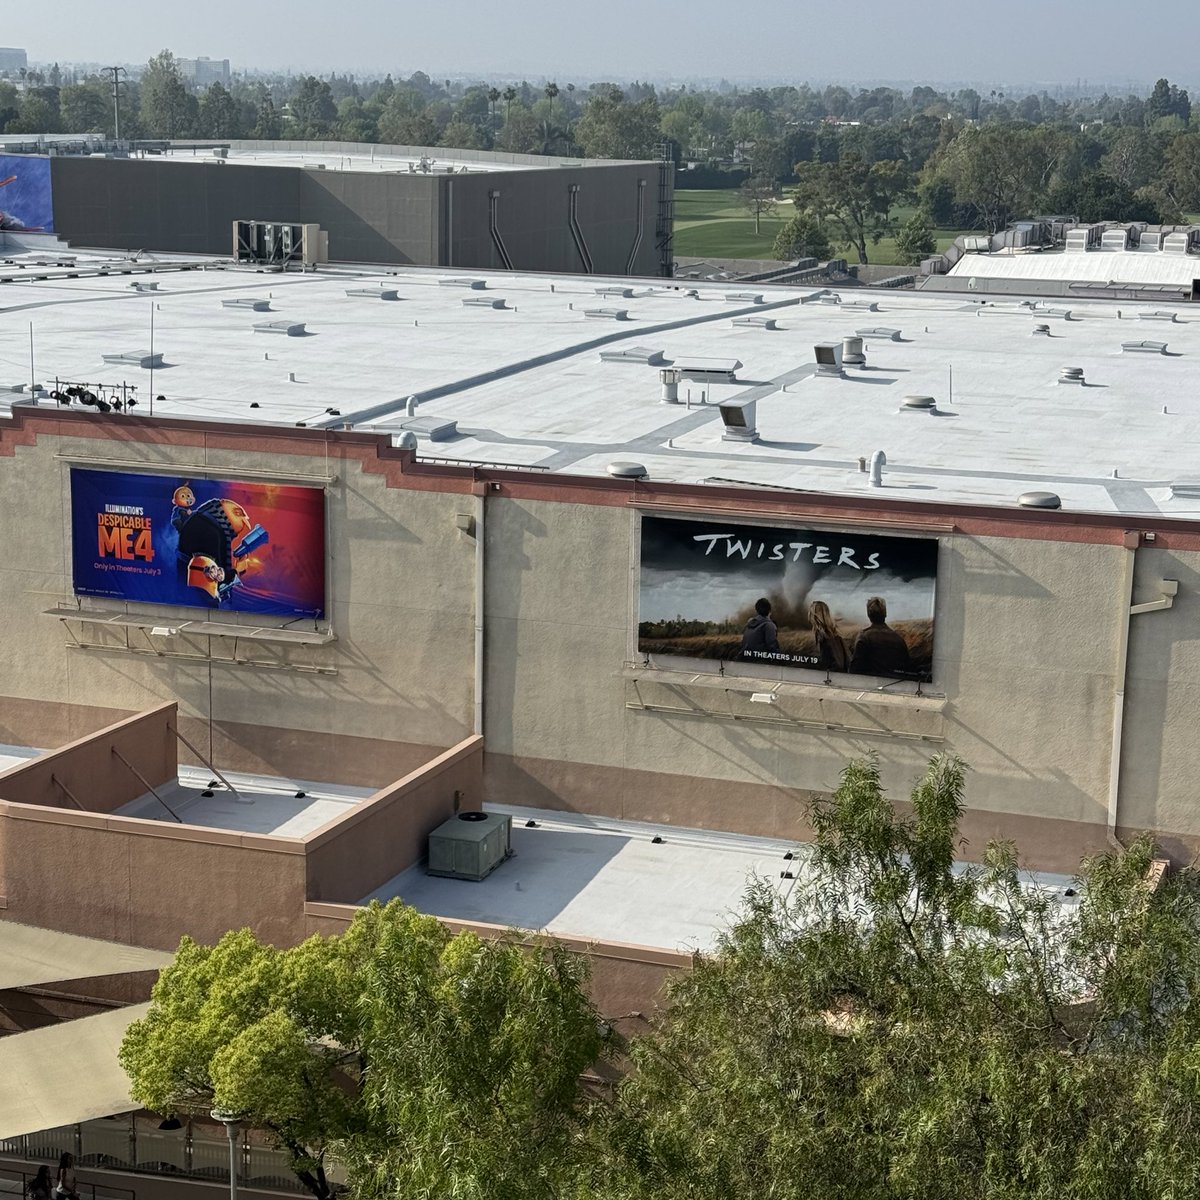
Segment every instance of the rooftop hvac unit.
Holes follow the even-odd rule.
[[[476,881],[484,879],[511,853],[511,816],[474,811],[460,813],[438,827],[429,835],[427,874],[435,876]]]
[[[306,224],[239,220],[233,222],[233,253],[236,261],[284,266],[291,261],[309,265],[328,261],[328,234],[315,224]]]

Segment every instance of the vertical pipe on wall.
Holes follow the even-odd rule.
[[[1115,668],[1107,816],[1107,835],[1109,843],[1117,849],[1124,849],[1117,835],[1119,808],[1120,777],[1126,679],[1136,552],[1139,535],[1126,532],[1124,544],[1124,559],[1121,580],[1117,663]]]
[[[475,735],[482,736],[484,732],[484,635],[485,527],[486,485],[483,485],[476,497],[475,528],[474,626],[474,710],[473,731]]]

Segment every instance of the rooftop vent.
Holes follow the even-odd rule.
[[[1065,250],[1069,253],[1089,251],[1090,245],[1090,232],[1086,227],[1068,230],[1066,239]]]
[[[659,371],[661,387],[661,399],[663,403],[679,404],[679,385],[681,373],[678,369],[671,367],[665,367]]]
[[[258,312],[270,311],[271,303],[269,299],[250,297],[236,297],[221,300],[222,307],[232,309],[247,309]]]
[[[1172,481],[1171,485],[1172,498],[1187,499],[1200,499],[1200,478],[1193,477]]]
[[[664,359],[663,350],[640,346],[627,346],[625,347],[604,349],[600,351],[600,362],[620,362],[635,363],[643,365],[660,365]]]
[[[644,479],[648,477],[648,471],[643,464],[629,460],[617,460],[607,464],[607,473],[614,478],[623,479]]]
[[[139,292],[154,292],[159,290],[159,281],[147,281],[144,280],[132,282],[129,286]]]
[[[844,365],[865,365],[866,359],[863,349],[863,338],[857,335],[844,337],[842,343],[843,351],[842,360]]]
[[[629,319],[628,309],[602,307],[604,308],[591,308],[580,310],[586,319],[595,319],[619,321],[624,321]]]
[[[1189,234],[1185,231],[1169,232],[1163,239],[1162,246],[1162,252],[1166,254],[1183,255],[1187,253],[1189,242]]]
[[[416,434],[410,431],[401,433],[395,444],[401,449],[416,451],[418,447],[418,440]]]
[[[913,394],[905,396],[902,401],[900,411],[917,411],[936,412],[936,402],[934,396]]]
[[[1049,324],[1041,323],[1035,325],[1030,333],[1035,336],[1050,336],[1050,328]]]
[[[735,328],[756,328],[766,330],[774,330],[778,328],[776,318],[772,317],[752,315],[743,315],[731,319],[731,326]]]
[[[693,358],[676,359],[673,365],[679,370],[681,379],[709,383],[737,383],[736,373],[744,364],[738,359]]]
[[[725,292],[724,297],[725,303],[731,303],[757,305],[762,304],[764,300],[763,294],[754,292],[744,291],[738,292]]]
[[[856,330],[856,335],[864,339],[888,340],[897,342],[901,340],[901,330],[887,327],[867,327]]]
[[[466,288],[472,290],[485,290],[487,286],[486,280],[477,278],[455,276],[439,278],[439,286]]]
[[[843,302],[842,308],[847,311],[856,311],[875,312],[879,311],[879,302],[863,300],[856,300]]]
[[[102,354],[102,360],[107,364],[136,366],[146,369],[158,369],[164,366],[162,353],[136,352],[122,352],[124,353]]]
[[[814,352],[818,376],[825,376],[840,377],[844,375],[843,364],[843,347],[842,343],[831,342],[815,344]]]
[[[435,829],[428,837],[428,875],[476,881],[486,878],[511,852],[511,816],[485,812],[461,812]]]
[[[288,336],[303,336],[306,332],[306,326],[304,322],[296,322],[284,320],[261,322],[254,324],[253,331]]]
[[[840,305],[842,302],[839,294],[830,292],[819,296],[819,303],[825,305]]]
[[[1122,228],[1105,231],[1101,237],[1101,249],[1105,251],[1125,251],[1128,246],[1128,231]]]
[[[720,413],[724,429],[722,440],[738,442],[755,442],[760,439],[756,426],[756,399],[722,401],[719,406]]]
[[[498,297],[471,297],[464,297],[461,302],[464,307],[475,307],[493,309],[507,309],[506,299]]]
[[[594,295],[607,298],[624,298],[626,299],[634,297],[634,289],[631,287],[616,285],[609,285],[594,288]]]
[[[432,415],[423,416],[407,416],[399,425],[400,429],[425,437],[434,442],[449,440],[457,436],[457,421]]]
[[[1072,310],[1068,309],[1047,307],[1040,311],[1039,315],[1043,317],[1061,319],[1065,321],[1070,321],[1073,319]]]
[[[1063,367],[1060,371],[1060,375],[1057,381],[1060,384],[1066,384],[1083,385],[1085,381],[1082,367]]]
[[[1163,355],[1167,352],[1167,344],[1164,342],[1149,340],[1122,342],[1122,353],[1143,353]]]
[[[363,287],[347,289],[345,293],[347,297],[364,297],[382,300],[395,301],[399,299],[398,289],[381,287],[377,288]]]
[[[1030,491],[1022,494],[1018,497],[1017,504],[1022,507],[1041,509],[1061,509],[1061,499],[1056,493],[1045,491]]]
[[[1148,311],[1139,311],[1137,315],[1140,320],[1161,321],[1175,324],[1178,320],[1178,313],[1171,310],[1150,310]]]

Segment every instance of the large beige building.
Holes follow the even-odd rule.
[[[1099,301],[1052,307],[895,292],[686,287],[635,280],[338,268],[275,276],[194,261],[16,258],[0,270],[9,406],[0,424],[0,578],[6,595],[0,728],[16,773],[0,777],[0,906],[6,919],[167,950],[183,931],[210,938],[242,916],[280,942],[343,924],[368,895],[401,895],[451,920],[542,928],[603,945],[609,998],[648,997],[691,945],[704,945],[752,869],[770,876],[849,757],[873,752],[899,799],[935,751],[958,753],[971,765],[963,857],[978,857],[988,837],[1014,838],[1030,867],[1070,874],[1083,854],[1148,829],[1178,858],[1200,846],[1195,725],[1199,567],[1200,334],[1188,310]],[[512,814],[518,857],[481,885],[412,877],[426,832],[464,804]],[[319,796],[270,824],[269,809],[205,808],[199,791],[213,767],[238,784],[268,777]],[[137,765],[128,730],[150,729],[166,748],[132,782],[113,746]],[[175,753],[196,772],[174,824],[154,801],[176,773]],[[89,884],[40,883],[36,864],[66,856]],[[38,766],[20,766],[31,750],[65,747]]]

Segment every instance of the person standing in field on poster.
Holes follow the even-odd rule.
[[[866,609],[869,626],[861,631],[856,642],[850,668],[852,672],[865,675],[906,677],[911,674],[912,666],[908,647],[902,636],[887,625],[887,605],[884,598],[875,595],[866,601]]]
[[[741,658],[748,661],[755,661],[770,655],[778,655],[780,651],[777,626],[770,618],[771,604],[764,596],[755,603],[755,615],[748,620],[742,635]]]
[[[845,643],[838,630],[827,603],[818,600],[811,603],[809,610],[809,617],[817,653],[815,664],[817,668],[832,672],[846,672],[849,666],[849,657]]]

